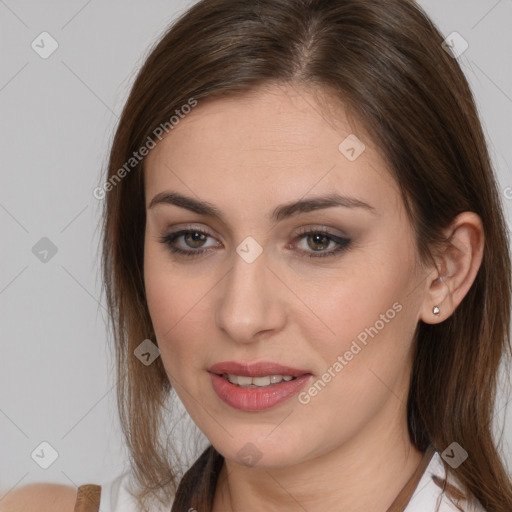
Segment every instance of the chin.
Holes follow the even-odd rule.
[[[303,456],[297,451],[297,445],[286,444],[286,440],[277,437],[272,440],[264,438],[270,430],[266,429],[265,434],[252,436],[248,435],[233,436],[227,443],[212,443],[216,450],[223,455],[224,458],[242,466],[263,469],[274,469],[285,468],[299,463],[303,460]],[[298,443],[298,446],[304,447],[304,443]]]

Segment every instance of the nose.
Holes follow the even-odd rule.
[[[222,281],[216,305],[215,319],[217,327],[228,335],[230,339],[240,343],[250,343],[260,340],[264,332],[268,336],[282,329],[286,321],[287,309],[284,302],[285,296],[283,285],[268,266],[268,260],[264,250],[255,260],[248,264],[236,251],[233,255],[233,266]]]

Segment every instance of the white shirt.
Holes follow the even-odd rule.
[[[433,481],[433,476],[437,476],[444,481],[446,477],[445,467],[438,452],[434,453],[430,462],[422,476],[404,512],[487,512],[474,496],[472,503],[462,502],[458,505]],[[100,512],[139,512],[135,499],[129,494],[129,472],[125,472],[113,480],[102,485],[100,507]],[[173,503],[163,507],[156,502],[152,511],[157,512],[169,512]],[[461,488],[450,472],[448,476],[448,483],[459,489]]]

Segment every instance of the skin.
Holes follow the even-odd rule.
[[[46,483],[32,483],[19,488],[16,488],[6,493],[0,492],[0,512],[68,512],[73,510],[77,497],[77,489],[74,487],[60,484]]]
[[[176,205],[160,204],[147,209],[144,274],[148,304],[162,358],[168,377],[195,423],[225,459],[216,490],[214,511],[265,511],[386,510],[417,467],[422,455],[411,443],[407,432],[406,409],[413,335],[419,319],[431,323],[445,321],[470,288],[480,264],[483,247],[483,231],[479,217],[469,211],[459,215],[449,230],[454,236],[452,248],[436,258],[437,268],[420,265],[412,232],[399,191],[379,150],[363,129],[347,116],[342,105],[317,92],[287,85],[261,88],[246,95],[203,101],[150,152],[145,163],[146,207],[158,192],[173,191],[211,203],[224,213],[225,221],[192,212]],[[265,411],[250,412],[231,409],[214,392],[207,368],[218,361],[273,361],[310,371],[312,384],[348,350],[359,333],[374,325],[397,302],[403,307],[329,383],[305,405],[295,396]],[[300,214],[272,224],[268,216],[280,204],[335,191],[364,201],[375,209],[333,207]],[[189,251],[209,250],[194,258],[172,254],[160,238],[187,226],[211,232],[203,242],[181,236],[174,244]],[[332,235],[351,238],[350,246],[336,255],[322,258],[307,255],[334,250],[336,243],[296,234],[299,228],[327,228]],[[355,134],[367,147],[355,161],[350,161],[337,148],[349,134]],[[235,250],[248,235],[254,238],[264,251],[253,263],[247,263]],[[253,466],[245,464],[237,454],[250,441],[262,454]],[[438,317],[431,312],[435,304],[442,310]]]

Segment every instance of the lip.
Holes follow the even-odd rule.
[[[232,408],[247,411],[262,411],[280,404],[299,392],[311,379],[313,375],[310,371],[283,365],[269,361],[263,361],[251,363],[246,363],[234,361],[227,361],[214,364],[208,370],[210,375],[213,388],[219,398]],[[285,381],[265,387],[255,388],[244,388],[231,383],[223,375],[230,374],[242,376],[257,377],[276,375],[297,377],[289,381]]]
[[[278,375],[298,377],[312,373],[308,370],[299,369],[268,361],[263,361],[252,363],[246,363],[234,361],[226,361],[214,364],[207,370],[211,373],[219,375],[226,374],[230,374],[242,376],[259,377],[270,375]]]

